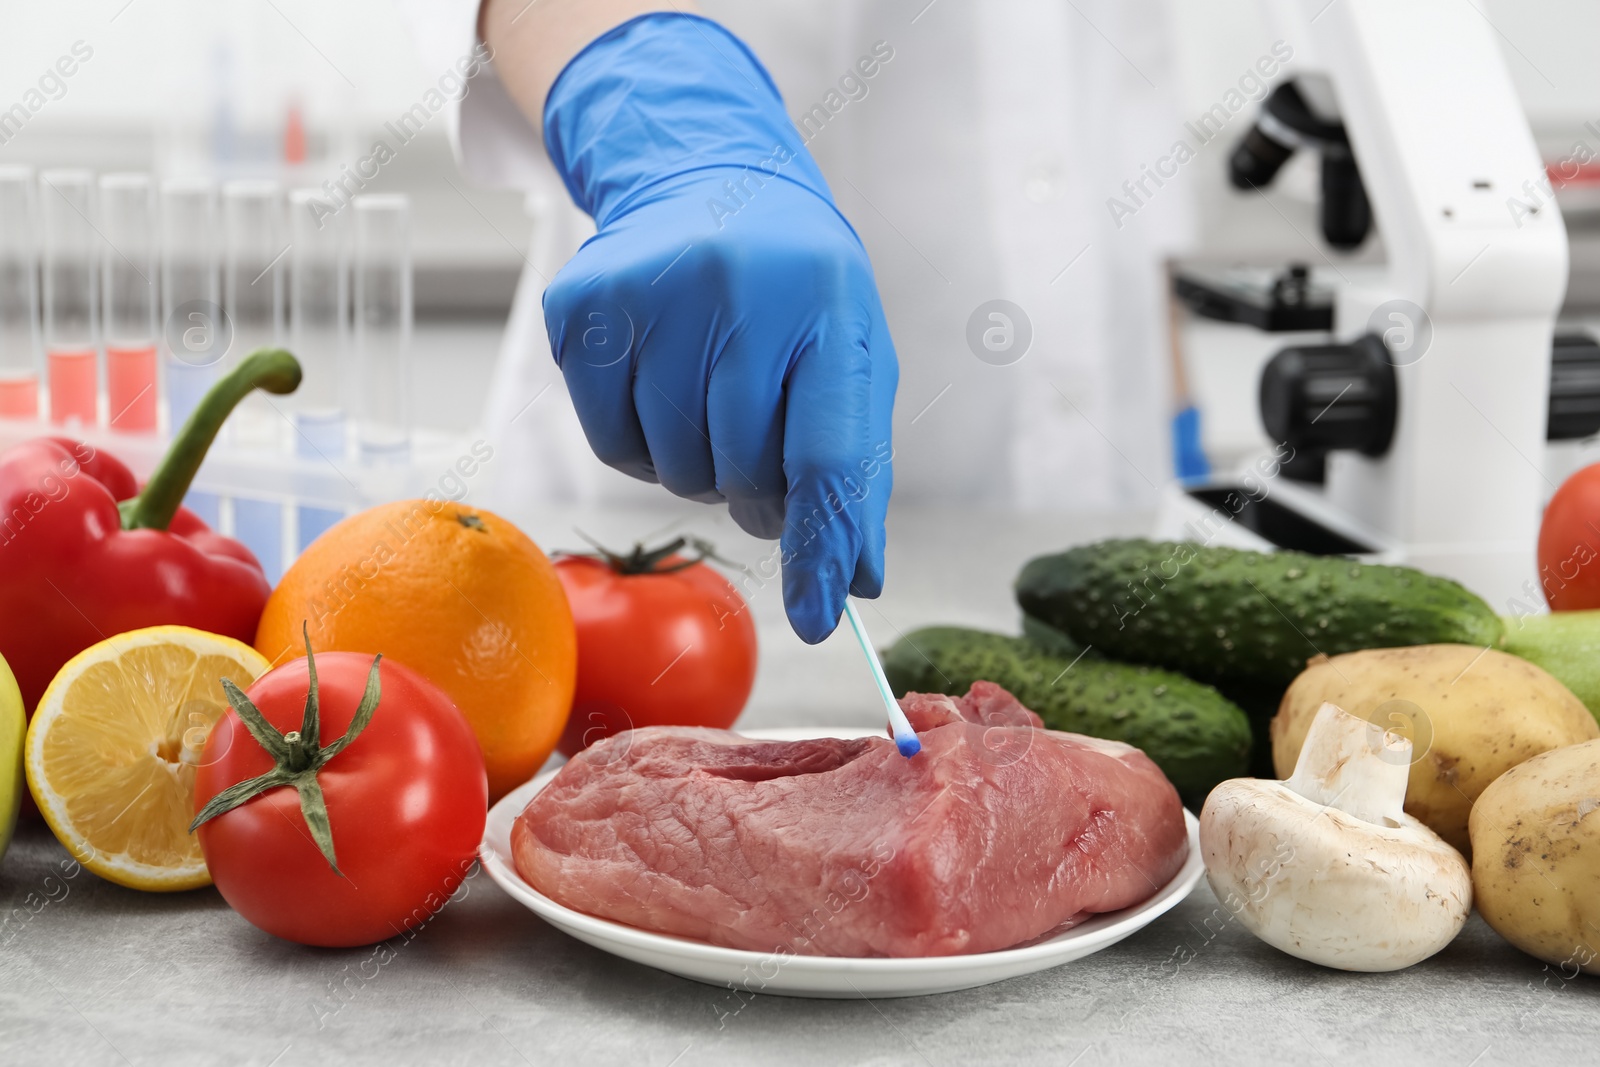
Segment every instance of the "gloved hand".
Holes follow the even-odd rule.
[[[808,642],[820,641],[836,627],[847,592],[875,598],[883,582],[884,519],[892,482],[891,410],[899,371],[868,258],[792,124],[768,75],[740,41],[715,23],[693,16],[657,13],[623,24],[594,41],[564,69],[548,95],[544,117],[546,148],[577,204],[593,216],[599,230],[549,283],[543,302],[548,335],[591,448],[608,465],[694,500],[727,502],[734,521],[755,536],[779,539],[785,607],[795,631]]]

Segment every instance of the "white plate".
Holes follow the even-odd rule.
[[[1177,874],[1151,898],[1131,908],[1094,917],[1047,941],[1002,951],[953,956],[908,958],[863,958],[791,956],[779,963],[768,953],[727,948],[632,927],[569,909],[536,891],[517,874],[511,856],[510,834],[515,819],[556,773],[547,771],[505,796],[490,811],[479,855],[492,879],[511,896],[565,933],[609,953],[701,982],[750,992],[822,998],[899,997],[941,993],[975,987],[1058,966],[1100,951],[1144,927],[1187,897],[1203,874],[1196,817],[1185,811],[1190,847],[1187,861]],[[777,740],[799,740],[823,736],[854,737],[883,734],[879,731],[818,728],[741,730],[748,737]]]

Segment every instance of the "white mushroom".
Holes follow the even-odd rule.
[[[1402,808],[1411,760],[1411,741],[1324,702],[1314,720],[1289,780],[1234,779],[1218,785],[1207,798],[1200,819],[1200,843],[1209,883],[1224,906],[1253,934],[1286,953],[1329,967],[1357,971],[1387,971],[1405,968],[1438,952],[1456,936],[1471,910],[1471,873],[1461,854]]]

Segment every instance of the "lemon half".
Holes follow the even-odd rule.
[[[197,838],[186,830],[194,814],[194,778],[211,727],[229,709],[220,681],[226,677],[243,689],[270,667],[268,661],[248,645],[234,639],[180,626],[160,626],[126,632],[92,646],[66,663],[45,692],[28,729],[25,745],[26,780],[37,805],[59,840],[87,868],[110,881],[136,889],[166,891],[190,889],[211,883]]]

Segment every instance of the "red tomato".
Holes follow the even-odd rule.
[[[1538,560],[1541,583],[1551,609],[1555,611],[1582,610],[1600,608],[1600,463],[1578,470],[1561,485],[1545,510],[1538,539]]]
[[[748,607],[733,586],[710,566],[658,551],[625,557],[564,556],[555,564],[572,610],[578,638],[577,680],[573,708],[558,749],[569,757],[598,740],[631,728],[662,725],[731,726],[743,708],[753,685],[757,659],[756,632]]]
[[[389,938],[426,921],[459,886],[472,864],[486,821],[487,785],[483,757],[469,724],[443,691],[410,669],[385,658],[380,667],[381,698],[365,730],[317,771],[340,875],[313,842],[296,788],[278,785],[201,825],[197,831],[213,881],[230,906],[263,931],[298,943],[334,947],[365,945]],[[195,781],[197,812],[221,790],[274,769],[275,761],[231,709],[211,731]],[[345,733],[361,701],[374,657],[358,653],[327,652],[316,655],[322,745],[325,749]],[[285,735],[299,730],[309,688],[307,661],[302,657],[266,673],[245,692],[267,721]]]

